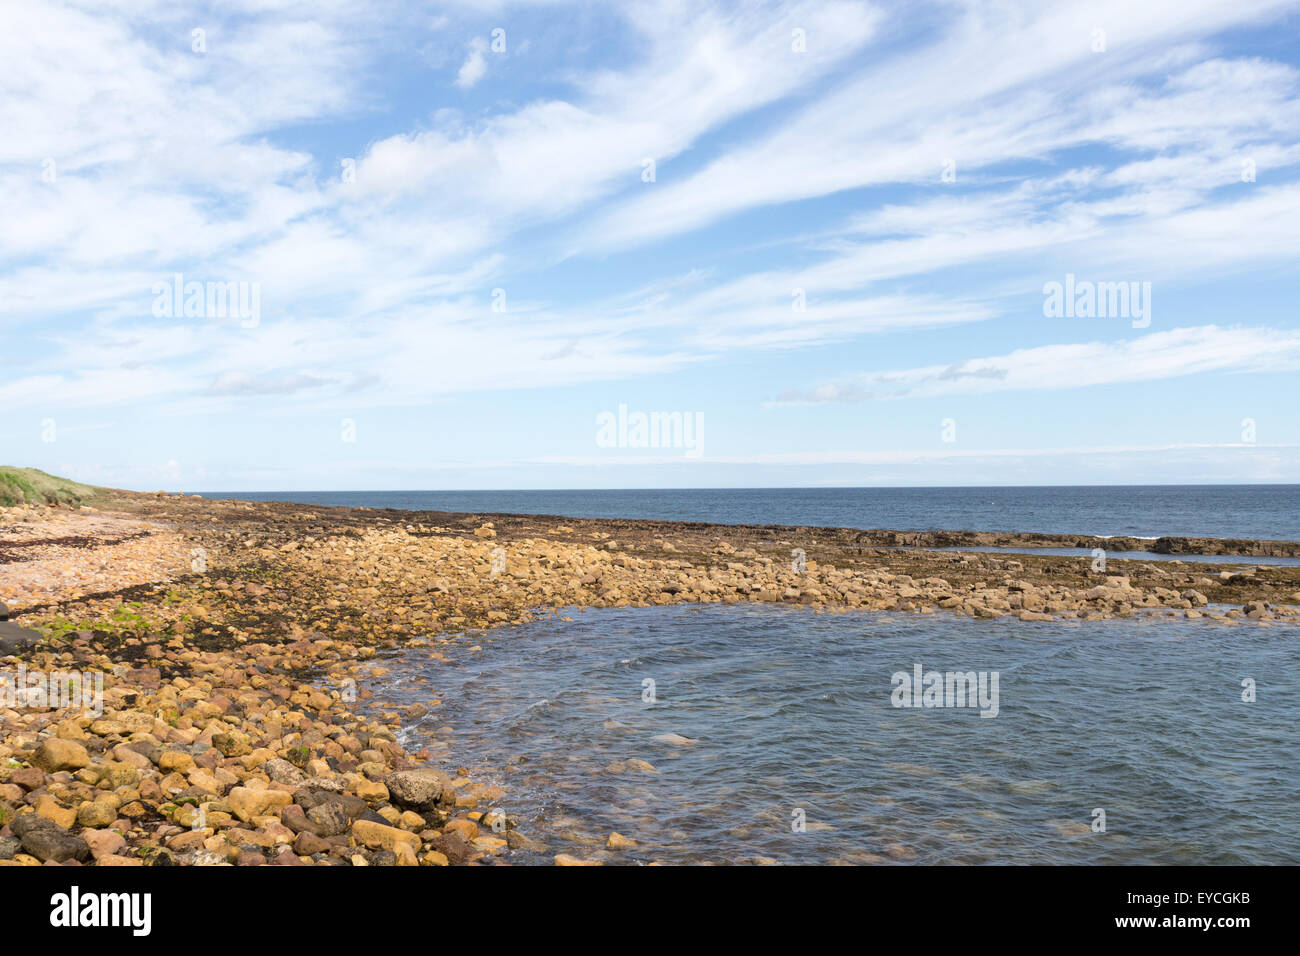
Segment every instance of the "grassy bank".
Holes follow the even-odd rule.
[[[63,504],[77,506],[90,500],[101,492],[98,488],[48,474],[37,469],[0,466],[0,506],[12,506],[25,503]]]

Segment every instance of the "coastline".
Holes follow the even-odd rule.
[[[106,491],[83,511],[37,506],[0,511],[0,594],[17,626],[39,630],[44,639],[4,662],[5,671],[102,673],[104,713],[92,720],[77,705],[58,709],[0,704],[0,865],[35,865],[47,860],[118,865],[441,865],[502,860],[534,840],[493,811],[502,793],[459,775],[452,754],[406,753],[395,732],[412,713],[385,712],[371,687],[385,675],[377,654],[402,646],[420,646],[437,658],[439,643],[468,630],[523,622],[562,607],[623,607],[698,602],[762,602],[1042,621],[1147,615],[1207,618],[1224,626],[1259,626],[1300,619],[1300,566],[1250,567],[1113,559],[1102,574],[1084,557],[924,550],[943,547],[1078,547],[1180,554],[1300,555],[1300,542],[1101,538],[979,532],[908,532],[511,515],[406,512]]]

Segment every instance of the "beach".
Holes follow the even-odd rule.
[[[407,751],[401,730],[413,719],[436,722],[439,698],[387,700],[394,651],[418,655],[435,669],[453,641],[461,648],[477,634],[585,609],[697,604],[783,604],[828,613],[860,610],[1045,624],[1109,619],[1194,620],[1225,629],[1295,625],[1300,616],[1300,566],[1178,561],[1177,555],[1300,556],[1300,542],[1203,538],[1121,539],[987,532],[908,532],[513,515],[434,513],[211,499],[164,493],[104,492],[83,509],[27,505],[0,510],[0,595],[12,624],[38,633],[5,636],[5,673],[81,675],[84,689],[102,679],[102,713],[87,713],[84,698],[53,708],[29,700],[0,701],[0,866],[72,861],[85,865],[445,865],[511,861],[514,853],[538,853],[545,837],[510,817],[501,786],[466,775],[453,745]],[[615,861],[627,838],[612,832],[599,853],[550,855],[560,865]],[[935,550],[961,548],[1088,548],[1088,557]],[[1174,560],[1097,559],[1091,551],[1153,550]]]

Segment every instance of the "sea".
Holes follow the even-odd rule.
[[[531,514],[743,524],[771,524],[865,529],[1030,532],[1153,538],[1172,536],[1300,540],[1300,485],[1226,485],[1021,487],[700,489],[568,490],[201,492],[205,497],[298,502],[305,504],[459,512]]]
[[[530,624],[463,635],[442,649],[450,660],[431,661],[427,648],[402,649],[383,662],[393,670],[374,687],[383,705],[442,702],[403,730],[403,742],[504,791],[491,805],[546,850],[512,852],[512,862],[546,864],[556,853],[635,864],[1300,864],[1300,735],[1300,628],[1161,617],[1048,623],[864,611],[833,613],[771,605],[681,605],[647,608],[568,610]],[[927,705],[922,694],[905,707],[901,689],[918,671],[943,675],[945,694]],[[948,674],[969,675],[973,701],[946,693]],[[614,832],[638,844],[624,851],[604,849]]]
[[[401,730],[408,751],[428,750],[430,763],[502,788],[489,804],[540,847],[510,851],[509,862],[547,864],[558,854],[630,864],[1300,864],[1300,626],[1227,623],[1167,616],[1088,621],[1028,622],[858,610],[837,612],[757,604],[560,610],[528,624],[435,638],[446,659],[432,659],[428,645],[383,652],[386,676],[373,679],[374,709],[439,702]],[[1215,486],[472,491],[245,492],[207,496],[400,509],[918,530],[1029,531],[1101,535],[1300,539],[1300,485]],[[941,675],[944,695],[902,697],[918,676]],[[636,845],[606,848],[615,831]],[[985,693],[956,694],[966,681]]]

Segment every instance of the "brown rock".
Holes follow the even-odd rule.
[[[90,762],[90,757],[85,747],[74,741],[55,738],[50,738],[43,742],[33,754],[30,762],[45,771],[51,773],[67,770],[77,770],[87,766]]]

